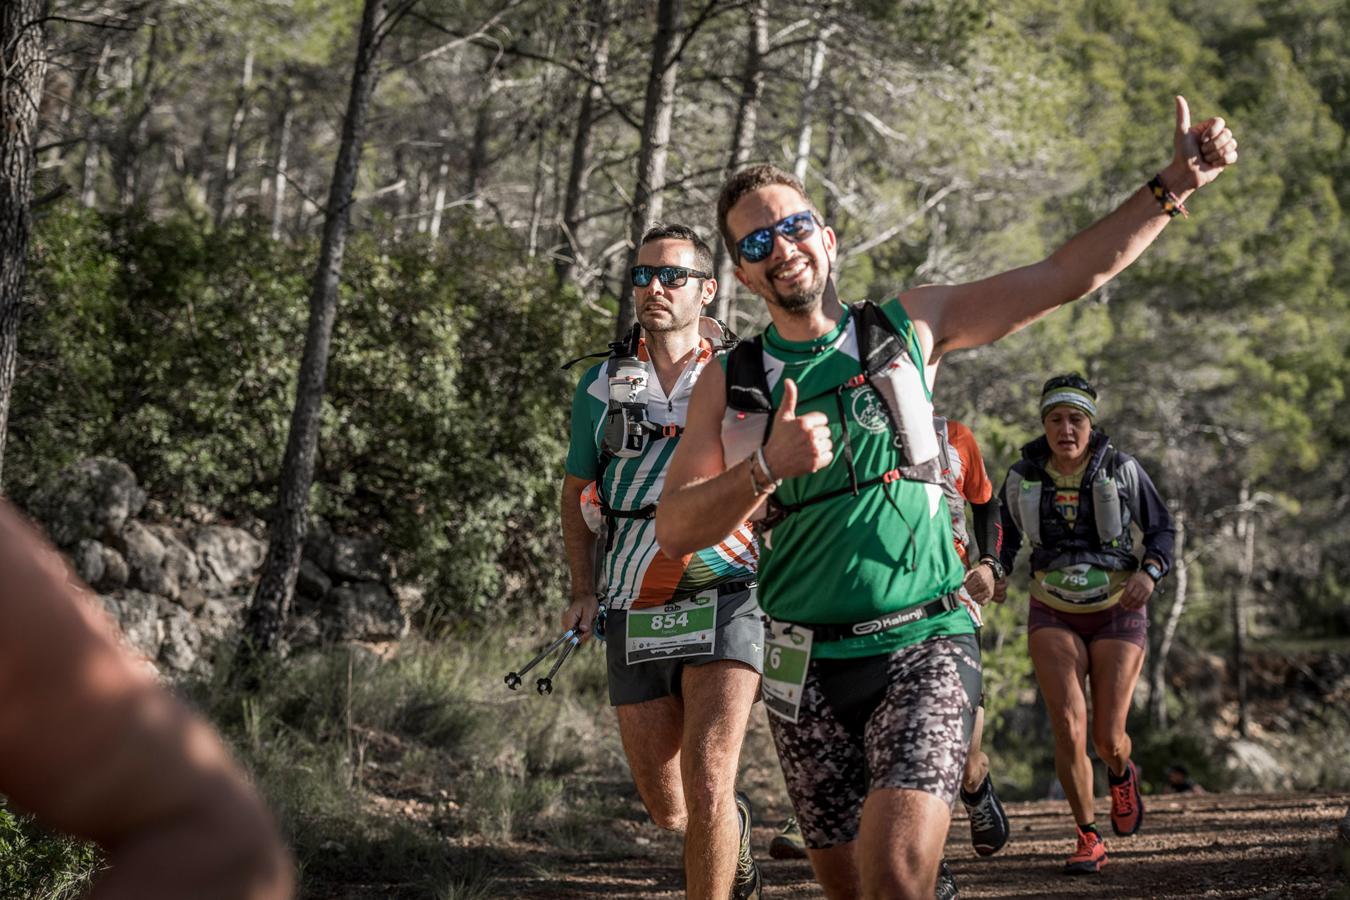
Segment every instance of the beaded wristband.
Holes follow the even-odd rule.
[[[1159,175],[1155,175],[1148,183],[1148,187],[1157,201],[1170,218],[1175,218],[1178,214],[1188,218],[1189,212],[1177,196],[1165,187]]]

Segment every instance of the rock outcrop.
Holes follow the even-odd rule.
[[[30,511],[68,558],[76,574],[95,591],[129,647],[170,675],[210,672],[217,646],[228,646],[239,634],[266,551],[263,531],[221,523],[142,521],[148,499],[129,468],[116,460],[96,457],[73,465],[32,501]],[[286,636],[291,649],[329,642],[380,642],[400,640],[409,630],[410,597],[421,597],[414,587],[396,584],[392,556],[371,536],[335,534],[325,523],[316,522],[306,543],[293,620],[287,624]]]

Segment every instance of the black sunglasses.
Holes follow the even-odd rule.
[[[671,288],[683,286],[689,277],[704,279],[711,277],[710,273],[690,269],[685,267],[672,265],[656,266],[638,265],[631,268],[631,282],[636,287],[648,287],[655,276],[664,287]]]
[[[776,233],[795,243],[799,243],[812,235],[816,229],[817,221],[814,213],[810,211],[802,211],[786,217],[767,227],[754,231],[737,241],[736,246],[739,256],[743,261],[753,263],[762,261],[771,255]]]

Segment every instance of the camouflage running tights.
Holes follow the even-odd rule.
[[[770,724],[789,792],[807,847],[819,849],[840,845],[856,839],[866,794],[876,788],[908,788],[934,794],[950,807],[958,790],[981,690],[979,648],[972,635],[933,638],[886,655],[843,660],[811,660],[798,720],[795,724],[770,714]]]

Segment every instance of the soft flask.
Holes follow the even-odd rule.
[[[611,357],[606,368],[608,379],[609,399],[605,424],[604,441],[606,449],[618,457],[629,458],[641,455],[647,443],[647,395],[648,373],[646,364],[637,358],[638,330],[635,326],[625,355]]]

